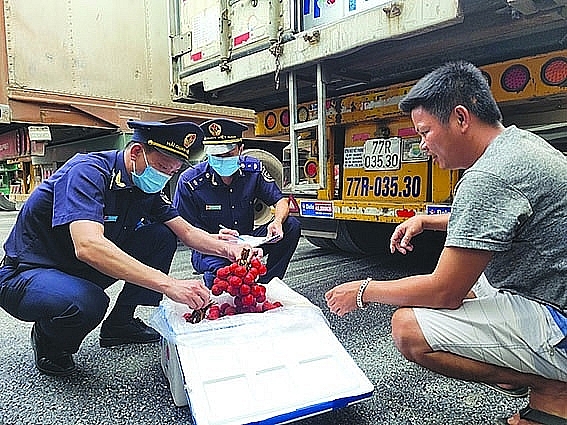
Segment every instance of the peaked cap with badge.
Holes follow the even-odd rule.
[[[132,141],[149,145],[164,154],[180,160],[187,163],[189,159],[189,152],[192,145],[199,143],[203,140],[203,132],[197,124],[190,122],[183,122],[169,123],[133,121],[131,120],[127,122],[128,126],[134,130]]]
[[[242,134],[248,127],[235,121],[223,118],[218,118],[203,122],[200,126],[204,134],[203,145],[206,153],[210,155],[221,155],[232,150],[240,143],[242,143]]]

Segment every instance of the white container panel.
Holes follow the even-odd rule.
[[[269,41],[270,4],[273,2],[265,1],[259,1],[254,3],[249,0],[238,0],[232,2],[230,11],[232,38],[232,50],[245,49],[251,45]]]
[[[181,62],[183,69],[189,68],[216,60],[220,57],[220,7],[218,2],[213,2],[205,0],[179,0],[180,28],[180,32],[184,34],[190,31],[191,35],[192,48],[191,52],[183,56]]]
[[[404,32],[410,32],[416,28],[418,28],[425,22],[432,22],[441,19],[441,20],[450,18],[449,11],[444,5],[448,1],[444,0],[427,0],[423,1],[419,0],[411,0],[403,3],[402,6],[403,7],[402,12],[405,18],[404,20],[396,23],[399,25],[398,30]]]
[[[228,35],[230,48],[229,56],[246,54],[249,50],[268,49],[270,44],[270,39],[275,38],[275,34],[270,34],[270,20],[279,20],[276,26],[281,26],[286,33],[291,29],[291,20],[289,4],[291,0],[279,1],[266,1],[234,0],[228,2],[228,16],[230,23]],[[191,72],[192,69],[210,68],[217,65],[221,55],[221,14],[219,2],[215,2],[203,0],[178,0],[178,5],[181,34],[191,32],[191,52],[182,56],[181,63],[182,70]],[[277,15],[273,13],[271,8],[275,5],[279,5],[281,9]]]

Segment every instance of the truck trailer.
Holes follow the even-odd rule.
[[[126,123],[129,119],[155,121],[190,121],[199,122],[218,116],[230,116],[249,126],[252,136],[254,119],[252,111],[197,103],[174,103],[170,97],[168,18],[166,2],[131,0],[70,1],[50,0],[2,0],[0,10],[0,190],[15,202],[24,202],[31,190],[75,153],[123,147],[129,140],[131,132]]]
[[[399,111],[397,103],[421,76],[450,60],[468,60],[482,69],[503,112],[505,126],[513,124],[540,134],[559,149],[567,152],[567,1],[563,0],[394,0],[272,0],[238,0],[204,1],[170,0],[172,99],[180,102],[195,98],[213,104],[253,108],[256,112],[256,135],[289,137],[289,144],[279,150],[266,140],[264,147],[268,168],[282,168],[281,185],[302,225],[302,233],[317,246],[360,253],[386,252],[392,227],[415,214],[437,214],[450,212],[453,191],[460,172],[440,169],[419,149],[419,139],[408,116]],[[425,235],[441,243],[442,237]]]

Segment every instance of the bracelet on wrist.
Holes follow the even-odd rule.
[[[358,308],[362,309],[366,307],[367,307],[368,303],[364,303],[362,299],[364,291],[372,279],[373,278],[367,277],[361,284],[358,290],[356,298],[356,304]]]

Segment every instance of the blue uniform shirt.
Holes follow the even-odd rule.
[[[166,197],[161,194],[146,194],[133,184],[125,167],[123,151],[106,151],[102,152],[75,155],[55,173],[36,188],[22,207],[17,220],[4,246],[5,254],[19,262],[56,268],[71,274],[81,275],[83,271],[92,271],[91,267],[76,258],[69,230],[69,224],[74,221],[83,220],[95,221],[104,225],[104,236],[119,246],[137,226],[149,222],[165,222],[179,215]]]
[[[268,205],[273,205],[284,197],[274,180],[257,159],[244,156],[240,158],[241,168],[233,177],[231,185],[226,185],[206,161],[186,170],[180,176],[173,202],[180,215],[193,225],[213,234],[218,233],[220,224],[229,228],[237,230],[241,234],[250,234],[254,227],[254,199],[259,199]]]

